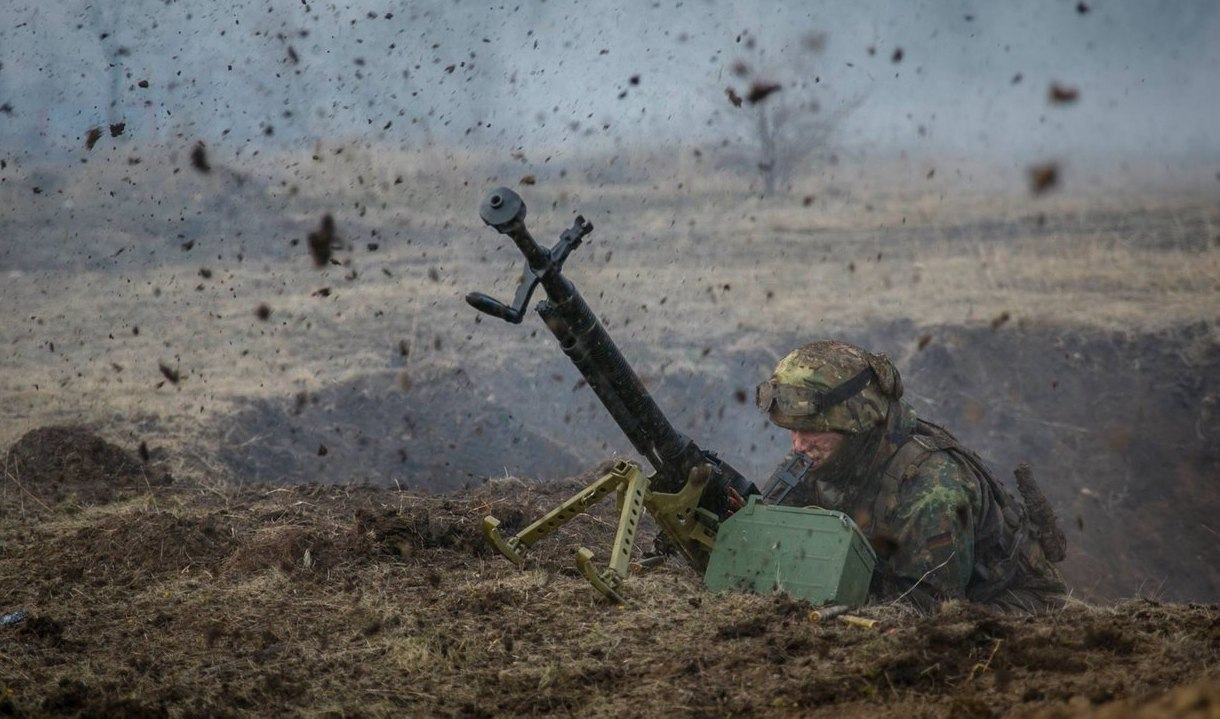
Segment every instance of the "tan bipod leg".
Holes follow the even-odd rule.
[[[500,522],[493,516],[485,516],[483,523],[484,533],[488,540],[506,557],[515,564],[522,565],[530,547],[538,541],[553,533],[561,526],[599,502],[604,496],[620,487],[630,469],[639,472],[639,467],[627,462],[618,462],[609,472],[515,535],[505,538],[499,530]]]
[[[499,530],[499,521],[491,516],[484,517],[484,533],[498,550],[516,564],[521,565],[529,548],[538,541],[554,532],[564,524],[590,508],[612,491],[617,491],[617,502],[620,519],[609,568],[599,573],[593,565],[593,552],[581,546],[577,552],[577,565],[579,570],[593,586],[606,596],[619,603],[625,603],[618,591],[629,571],[629,562],[648,487],[649,478],[645,477],[638,465],[627,461],[618,461],[608,473],[514,536],[505,538]]]
[[[650,490],[651,476],[645,476],[638,464],[628,461],[618,461],[608,473],[514,536],[505,538],[499,530],[500,521],[489,515],[484,520],[484,533],[496,548],[514,563],[521,565],[530,547],[597,503],[611,491],[617,491],[619,522],[608,568],[598,573],[593,563],[594,553],[583,546],[577,549],[577,565],[583,576],[604,595],[621,604],[625,602],[619,591],[628,575],[639,522],[645,508],[653,514],[661,528],[687,560],[701,572],[705,568],[714,543],[717,523],[712,514],[696,507],[710,476],[710,466],[692,472],[682,489],[675,493],[657,493]]]
[[[638,465],[628,462],[621,462],[615,466],[611,473],[619,478],[617,501],[617,509],[619,513],[619,522],[608,568],[599,574],[593,566],[593,552],[582,546],[577,552],[577,564],[580,571],[592,585],[605,595],[621,605],[626,602],[618,592],[628,574],[637,528],[643,512],[650,478],[645,476]]]

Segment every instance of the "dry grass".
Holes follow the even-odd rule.
[[[528,569],[519,570],[489,552],[478,535],[477,520],[491,507],[499,517],[534,516],[580,482],[558,489],[506,477],[467,494],[441,498],[359,488],[180,487],[128,502],[0,525],[0,538],[10,550],[0,560],[0,605],[25,608],[34,618],[6,631],[7,647],[0,655],[0,705],[11,713],[89,713],[139,715],[162,705],[171,712],[261,716],[270,708],[302,716],[361,713],[368,716],[572,713],[605,717],[648,707],[648,714],[669,713],[889,717],[924,712],[1077,712],[1118,700],[1135,707],[1149,693],[1204,680],[1216,660],[1216,608],[1139,602],[1103,607],[1078,603],[1039,619],[1000,615],[966,604],[949,604],[933,618],[900,606],[869,607],[864,613],[881,621],[880,631],[807,621],[808,605],[781,596],[709,595],[693,572],[673,563],[629,580],[630,606],[609,606],[574,572],[571,545],[606,546],[614,531],[604,522],[577,523],[539,545]],[[1181,691],[1212,692],[1207,682]]]

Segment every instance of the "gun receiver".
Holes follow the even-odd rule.
[[[707,545],[715,533],[715,524],[731,515],[747,496],[759,493],[754,484],[710,451],[703,450],[668,421],[575,286],[562,273],[562,267],[570,252],[577,248],[594,227],[580,215],[550,251],[539,246],[525,226],[526,205],[513,190],[503,187],[491,191],[479,207],[484,222],[512,239],[526,259],[522,280],[510,307],[482,293],[469,293],[465,300],[477,310],[515,324],[521,321],[532,293],[540,283],[547,296],[535,308],[560,345],[634,447],[650,463],[654,471],[643,494],[656,490],[656,501],[649,507],[661,526],[691,563],[701,569],[706,563],[706,551],[689,540],[692,518],[705,524]],[[696,507],[681,509],[672,503],[678,494],[688,497],[700,485]],[[623,478],[621,492],[628,482]]]

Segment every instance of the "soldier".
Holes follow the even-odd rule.
[[[1016,473],[1024,506],[1016,501],[992,475],[977,455],[941,427],[916,417],[913,407],[901,400],[903,389],[900,375],[888,358],[839,341],[817,341],[794,350],[780,362],[770,379],[758,386],[757,403],[775,425],[790,430],[794,452],[804,456],[809,468],[786,495],[774,486],[764,487],[763,496],[782,496],[781,505],[830,508],[852,516],[879,556],[870,594],[877,600],[903,599],[927,611],[947,599],[964,599],[1028,612],[1061,607],[1067,590],[1053,562],[1062,561],[1067,544],[1049,507],[1023,465]]]

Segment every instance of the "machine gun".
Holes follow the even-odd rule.
[[[673,547],[700,573],[706,568],[719,523],[745,504],[747,498],[758,493],[756,486],[712,452],[702,449],[668,421],[575,286],[562,273],[563,263],[594,227],[580,215],[549,251],[538,245],[525,226],[526,206],[518,194],[503,186],[490,192],[479,207],[482,221],[513,240],[526,259],[521,283],[510,306],[479,292],[468,293],[465,300],[477,310],[514,324],[521,323],[532,294],[539,284],[547,295],[535,308],[560,345],[634,447],[652,466],[653,474],[645,476],[638,463],[621,461],[594,483],[512,537],[504,537],[494,516],[484,518],[484,534],[512,562],[521,565],[530,546],[589,508],[612,491],[617,492],[620,521],[609,567],[599,573],[592,565],[592,552],[582,547],[577,552],[578,569],[600,591],[621,603],[618,590],[626,576],[642,508],[650,512]]]
[[[535,309],[636,450],[652,465],[653,473],[646,476],[637,462],[617,461],[606,474],[513,536],[505,537],[495,516],[484,517],[484,534],[509,560],[522,565],[531,546],[615,491],[620,520],[608,567],[600,572],[593,566],[593,552],[581,546],[577,552],[578,569],[601,593],[622,604],[620,589],[627,576],[639,522],[644,509],[651,513],[669,544],[702,574],[709,590],[736,589],[757,592],[784,591],[818,605],[860,606],[866,599],[876,557],[866,538],[847,515],[822,509],[771,506],[763,502],[778,502],[809,472],[810,462],[798,455],[787,456],[768,483],[764,498],[755,485],[710,451],[701,448],[669,423],[576,288],[562,273],[563,262],[594,228],[580,215],[552,249],[542,249],[525,228],[526,205],[515,192],[502,187],[491,191],[479,208],[484,222],[511,238],[526,258],[521,284],[510,307],[482,293],[468,293],[466,300],[474,309],[515,324],[521,322],[533,291],[541,284],[547,296]]]

